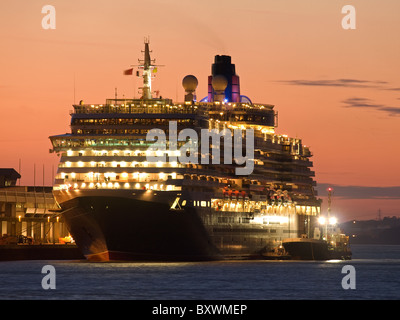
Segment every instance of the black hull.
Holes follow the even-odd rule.
[[[310,239],[297,239],[299,240],[291,239],[293,240],[284,241],[283,246],[286,251],[291,257],[292,260],[351,260],[351,251],[347,249],[335,249],[329,248],[327,242],[318,240]]]
[[[147,190],[93,190],[55,191],[55,196],[62,209],[64,220],[77,245],[88,260],[99,261],[121,260],[126,261],[194,261],[233,259],[286,259],[286,256],[270,254],[281,244],[281,239],[286,238],[291,234],[287,225],[263,225],[262,215],[256,217],[259,221],[252,223],[243,223],[243,212],[228,212],[220,213],[206,206],[175,206],[177,199],[188,199],[198,196],[196,193],[184,194],[175,191],[159,192]],[[292,224],[296,225],[296,216],[292,215]]]
[[[74,198],[62,204],[64,210],[63,215],[72,236],[87,259],[94,261],[128,260],[165,261],[190,261],[211,260],[220,259],[219,252],[211,242],[201,220],[194,210],[171,210],[168,202],[152,202],[129,198],[119,197],[109,197],[90,196]]]

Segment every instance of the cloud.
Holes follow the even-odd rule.
[[[278,82],[285,83],[289,85],[310,86],[338,87],[362,88],[381,88],[389,82],[383,81],[374,81],[355,79],[345,79],[323,80],[282,80]]]
[[[318,196],[323,197],[327,196],[327,188],[329,187],[333,188],[333,196],[344,199],[377,199],[400,200],[400,186],[386,187],[376,187],[354,186],[348,186],[334,185],[323,183],[317,185]]]
[[[400,115],[400,107],[383,107],[378,110],[388,112],[389,114],[395,116]]]
[[[353,97],[355,98],[349,98],[343,101],[342,101],[345,105],[345,107],[350,108],[368,108],[379,109],[387,106],[384,106],[386,105],[371,103],[370,101],[372,100],[365,98],[359,98]]]
[[[324,80],[320,79],[314,80],[284,80],[276,81],[290,85],[303,86],[326,87],[360,88],[374,88],[380,90],[386,90],[391,91],[400,92],[400,87],[389,87],[390,83],[386,81],[374,80],[351,79],[347,78],[341,78],[339,79]],[[345,108],[354,108],[375,110],[379,111],[384,112],[392,116],[400,116],[400,107],[395,107],[389,106],[382,104],[376,103],[371,100],[367,98],[363,98],[353,97],[354,98],[349,98],[343,101]],[[397,100],[400,100],[398,97]]]
[[[366,98],[362,98],[354,97],[341,101],[345,104],[344,107],[347,108],[356,108],[373,109],[384,112],[389,113],[389,115],[395,116],[400,115],[400,107],[393,107],[381,104],[375,103],[370,99]]]

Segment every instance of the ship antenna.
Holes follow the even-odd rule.
[[[138,59],[138,65],[131,65],[131,67],[136,66],[140,69],[143,69],[143,75],[142,73],[143,81],[143,87],[138,88],[142,90],[142,95],[141,99],[148,100],[152,99],[151,86],[152,74],[157,72],[157,68],[164,65],[155,65],[155,59],[150,59],[150,53],[152,52],[149,48],[149,38],[144,38],[145,50],[141,52],[144,53],[144,60]],[[124,75],[133,75],[133,68],[124,71]],[[139,71],[137,71],[136,74],[139,78]]]
[[[152,71],[155,66],[151,64],[154,63],[154,59],[153,62],[150,57],[149,40],[149,38],[145,38],[144,41],[145,46],[144,55],[144,60],[139,60],[140,66],[139,64],[139,68],[143,68],[143,77],[142,98],[144,99],[152,99],[151,90],[151,81]]]
[[[331,205],[332,201],[331,196],[332,198],[332,192],[333,190],[330,186],[328,189],[328,208],[327,212],[328,220],[328,222],[330,217],[331,211]]]
[[[139,69],[143,69],[143,75],[142,73],[143,80],[142,95],[141,99],[152,99],[151,87],[152,75],[153,73],[157,72],[157,68],[163,65],[155,65],[155,59],[151,59],[150,54],[152,52],[149,48],[149,37],[146,38],[144,38],[145,50],[143,51],[144,55],[144,60],[138,59],[139,65],[137,65]],[[132,74],[131,68],[129,73],[125,74]],[[137,76],[139,76],[139,71],[137,71]]]
[[[329,186],[327,190],[328,192],[328,201],[327,216],[327,220],[325,224],[326,238],[327,242],[328,240],[328,224],[330,220],[331,209],[332,197],[332,193],[333,189],[330,187]]]

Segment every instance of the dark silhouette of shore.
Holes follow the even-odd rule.
[[[339,225],[341,229],[349,238],[350,244],[385,244],[400,245],[400,218],[394,216],[392,217],[384,217],[383,219],[371,220],[353,220],[345,222]]]

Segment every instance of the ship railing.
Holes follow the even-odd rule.
[[[191,103],[177,103],[173,104],[171,99],[153,99],[149,100],[131,99],[107,99],[105,104],[84,104],[74,105],[74,110],[71,110],[70,113],[142,113],[146,112],[151,113],[192,113],[216,111],[229,110],[237,112],[262,111],[268,112],[274,108],[274,105],[258,104],[234,103]]]
[[[216,187],[220,186],[220,182],[218,181],[197,180],[193,180],[183,179],[180,185],[187,186],[201,186]],[[176,181],[175,179],[174,181]]]
[[[283,215],[291,214],[295,214],[295,207],[292,205],[278,205],[268,204],[268,202],[263,202],[255,201],[247,199],[237,199],[231,198],[222,200],[218,198],[211,198],[211,208],[216,211],[223,212],[241,212],[249,214],[264,214],[268,215],[266,218],[271,220],[270,224],[273,224],[275,219]]]
[[[137,113],[142,114],[160,114],[158,113],[167,114],[195,114],[202,113],[202,110],[197,108],[197,106],[187,105],[175,105],[163,104],[161,105],[156,103],[152,104],[144,104],[139,105],[129,104],[115,105],[111,104],[101,105],[75,105],[74,110],[70,111],[70,114],[78,114],[109,113],[114,113],[133,114]]]
[[[166,191],[181,191],[182,187],[178,184],[172,184],[162,183],[162,180],[158,183],[152,183],[140,181],[141,182],[115,181],[108,181],[103,180],[95,182],[88,182],[76,183],[67,181],[63,184],[55,185],[53,190],[91,190],[95,189],[112,190],[143,190]]]
[[[260,111],[268,111],[273,109],[275,105],[263,104],[259,104],[239,103],[235,103],[231,102],[225,103],[214,102],[211,102],[207,103],[198,103],[199,106],[203,106],[207,108],[210,111],[230,110],[235,111],[243,111],[247,112],[251,110]]]

